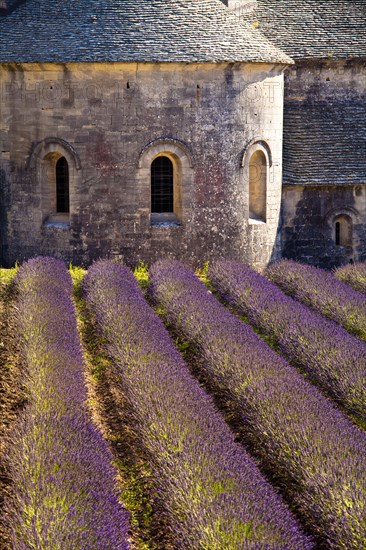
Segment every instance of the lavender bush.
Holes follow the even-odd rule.
[[[265,274],[286,293],[328,318],[340,324],[348,331],[366,340],[366,304],[364,295],[338,280],[333,273],[311,266],[288,260],[283,260],[270,266]]]
[[[234,437],[210,398],[190,374],[187,367],[172,342],[163,324],[146,302],[136,280],[128,268],[108,261],[99,261],[92,266],[83,282],[87,305],[94,314],[96,323],[115,367],[116,378],[126,400],[132,424],[150,461],[162,512],[168,516],[175,539],[175,548],[218,550],[227,549],[296,549],[311,548],[312,544],[301,533],[293,517],[279,497],[260,474],[254,462],[239,445],[234,442]]]
[[[6,505],[6,513],[13,535],[13,548],[17,550],[36,549],[59,550],[71,549],[76,550],[99,549],[103,550],[128,549],[129,516],[119,503],[115,487],[116,470],[111,466],[112,456],[100,433],[89,418],[85,403],[87,395],[83,377],[83,357],[78,336],[75,312],[72,300],[72,285],[70,277],[63,262],[49,258],[36,258],[25,263],[19,270],[15,280],[19,291],[19,322],[25,366],[26,386],[29,400],[12,438],[9,460],[15,493]]]
[[[366,505],[365,498],[366,476],[364,465],[366,446],[366,434],[355,426],[315,388],[273,351],[247,326],[220,304],[191,271],[178,262],[160,261],[150,269],[151,289],[154,298],[166,309],[167,319],[197,348],[202,376],[236,418],[240,418],[244,437],[251,445],[261,463],[279,485],[322,545],[330,549],[361,550],[366,539]]]
[[[352,415],[362,423],[366,422],[366,346],[335,323],[328,320],[285,294],[272,282],[249,267],[238,262],[226,261],[213,262],[209,269],[209,276],[212,283],[218,290],[223,298],[248,317],[252,324],[274,338],[280,350],[288,359],[301,368],[315,381],[320,385],[325,392],[339,403]]]
[[[361,262],[363,263],[350,264],[340,267],[335,270],[335,276],[341,281],[346,284],[351,286],[355,290],[366,294],[366,262]]]

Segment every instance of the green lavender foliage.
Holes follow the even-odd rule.
[[[355,290],[366,294],[366,262],[359,262],[361,263],[350,264],[337,268],[334,273],[337,278],[344,283],[350,286]]]
[[[175,540],[175,548],[208,550],[267,549],[305,549],[313,546],[307,537],[302,534],[294,518],[280,498],[260,473],[251,457],[234,441],[234,437],[210,398],[191,375],[187,366],[174,346],[163,324],[145,300],[136,280],[127,267],[108,261],[101,261],[93,264],[83,282],[86,303],[95,316],[96,326],[105,342],[107,352],[115,364],[115,377],[127,403],[131,425],[147,456],[155,481],[156,500],[161,514],[166,514]]]
[[[337,279],[332,272],[328,272],[316,267],[289,260],[283,260],[270,266],[265,273],[273,281],[287,294],[315,310],[322,315],[336,322],[352,333],[366,341],[366,301],[364,295]]]
[[[265,468],[287,496],[321,545],[329,549],[362,550],[366,539],[366,475],[365,470],[366,434],[356,427],[327,399],[299,373],[271,349],[246,325],[222,306],[189,269],[177,261],[159,261],[150,269],[151,291],[155,300],[166,309],[169,323],[197,348],[203,375],[216,395],[241,423],[243,436]]]
[[[128,541],[129,515],[122,507],[117,497],[115,482],[116,473],[111,464],[112,456],[101,434],[90,420],[85,403],[87,395],[83,375],[83,356],[79,340],[72,297],[72,281],[64,263],[58,260],[40,257],[30,260],[21,267],[16,277],[16,284],[19,292],[18,311],[25,370],[25,384],[28,396],[28,402],[12,435],[9,457],[10,472],[15,492],[6,504],[6,519],[13,532],[13,550],[84,550],[88,549],[113,550],[130,548]]]
[[[214,285],[229,303],[236,306],[240,312],[247,316],[251,323],[274,339],[281,353],[294,364],[299,367],[331,397],[338,403],[361,425],[366,427],[366,345],[357,338],[351,335],[336,323],[324,317],[298,301],[284,294],[276,284],[246,265],[239,262],[227,261],[217,261],[210,266],[210,277]]]

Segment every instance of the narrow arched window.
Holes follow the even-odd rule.
[[[335,225],[335,244],[338,246],[342,245],[341,244],[341,226],[340,222],[336,222]]]
[[[266,221],[266,204],[267,168],[266,157],[262,150],[258,150],[253,153],[250,159],[249,166],[249,218],[260,221]]]
[[[151,163],[151,213],[172,213],[174,210],[174,169],[172,161],[167,156],[159,156]]]
[[[340,215],[335,218],[334,230],[335,232],[335,242],[336,246],[348,247],[352,246],[352,220],[349,216],[345,215]]]
[[[70,209],[69,202],[69,170],[68,163],[65,157],[60,157],[56,163],[56,213],[69,213]]]

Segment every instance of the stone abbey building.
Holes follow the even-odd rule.
[[[0,0],[0,261],[3,266],[39,254],[53,255],[83,265],[101,257],[123,258],[130,264],[173,256],[193,265],[214,257],[232,257],[260,267],[277,258],[288,257],[326,267],[366,259],[366,2],[357,0]]]

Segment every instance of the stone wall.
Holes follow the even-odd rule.
[[[9,14],[17,7],[25,1],[26,0],[0,0],[0,16]]]
[[[281,232],[283,256],[328,268],[352,261],[366,260],[366,67],[363,60],[334,61],[330,59],[325,61],[298,61],[295,67],[287,69],[285,80],[284,156],[283,200],[281,220],[282,228]],[[352,243],[348,246],[335,245],[335,224],[343,215],[352,226]]]
[[[124,258],[130,265],[142,261],[151,262],[162,257],[178,257],[193,265],[214,257],[231,257],[248,261],[260,267],[279,254],[276,240],[281,195],[283,88],[282,66],[261,64],[123,64],[4,64],[0,66],[0,185],[2,264],[7,265],[41,253],[61,257],[78,264],[87,264],[99,257]],[[167,154],[174,162],[180,195],[180,206],[176,223],[165,226],[152,226],[150,207],[150,163],[159,154]],[[249,159],[252,152],[262,149],[268,159],[266,221],[249,221]],[[67,159],[70,170],[70,216],[57,218],[52,211],[52,162],[62,155]]]
[[[339,187],[335,186],[317,187],[286,186],[283,192],[283,256],[328,269],[332,267],[342,265],[351,261],[366,261],[366,238],[365,223],[366,201],[366,186],[357,186]],[[342,214],[352,221],[352,246],[347,246],[336,245],[335,224]]]

